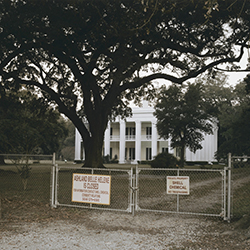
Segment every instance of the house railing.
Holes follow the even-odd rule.
[[[126,135],[125,139],[128,140],[135,140],[135,135]]]
[[[119,141],[120,140],[120,136],[118,135],[111,135],[110,137],[110,141]]]
[[[152,135],[141,135],[141,140],[144,141],[151,141],[152,139]]]

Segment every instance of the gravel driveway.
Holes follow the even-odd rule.
[[[89,249],[93,250],[114,249],[157,249],[161,250],[170,249],[213,249],[238,250],[250,249],[250,230],[238,230],[234,229],[233,224],[226,223],[217,218],[212,219],[203,217],[180,216],[168,214],[140,213],[135,215],[109,212],[89,211],[84,211],[84,218],[73,218],[60,220],[53,220],[49,222],[10,222],[2,220],[0,223],[0,249],[28,249],[32,250],[41,249]]]

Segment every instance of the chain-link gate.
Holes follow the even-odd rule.
[[[52,167],[51,204],[52,207],[62,206],[82,208],[107,210],[133,213],[133,207],[133,184],[133,170],[109,169],[97,169],[91,168],[71,167],[57,166]]]
[[[185,214],[190,214],[210,216],[218,216],[223,218],[226,220],[230,220],[230,209],[228,212],[228,204],[230,208],[230,201],[228,198],[228,192],[230,184],[230,171],[228,167],[221,170],[205,169],[161,169],[137,168],[136,173],[136,180],[135,207],[136,212],[141,212],[145,211],[152,212],[159,212]]]
[[[163,169],[139,168],[127,170],[115,169],[99,169],[75,167],[64,167],[55,165],[52,170],[51,201],[52,207],[62,206],[116,211],[121,211],[131,213],[147,211],[148,212],[158,212],[201,215],[210,216],[218,216],[222,217],[226,220],[230,220],[230,195],[228,186],[230,186],[230,171],[228,167],[220,170],[206,169]],[[188,192],[172,193],[168,191],[169,186],[168,181],[172,179],[172,187],[182,190],[188,184]],[[102,183],[108,178],[110,178],[106,184]]]

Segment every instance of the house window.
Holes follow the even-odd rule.
[[[126,127],[126,139],[134,139],[135,137],[135,132],[136,134],[135,127]]]
[[[127,148],[125,148],[125,160],[127,160]]]
[[[129,148],[129,160],[134,160],[135,158],[135,148]]]
[[[162,153],[166,153],[164,152],[168,153],[168,148],[162,148]]]
[[[152,160],[152,149],[150,148],[146,148],[146,160]]]
[[[126,127],[126,135],[135,135],[135,127]]]
[[[152,127],[146,127],[146,137],[147,139],[151,139],[152,133]]]
[[[113,157],[112,156],[112,148],[110,148],[110,161]]]
[[[113,129],[114,128],[110,127],[110,136],[114,135],[113,134]]]

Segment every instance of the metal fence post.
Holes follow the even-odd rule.
[[[139,196],[138,198],[139,186],[139,177],[140,169],[138,168],[138,164],[136,167],[136,174],[135,178],[136,176],[135,183],[136,187],[135,198],[135,210],[137,211],[139,209],[138,202]]]
[[[227,180],[226,182],[227,177],[227,173],[228,167],[224,167],[223,174],[223,199],[222,197],[223,201],[223,211],[222,209],[224,220],[228,219],[227,218],[227,212],[226,208],[227,200],[226,198],[227,194],[226,195],[227,189]]]
[[[227,220],[230,221],[231,217],[231,163],[232,165],[231,160],[231,153],[229,153],[228,156],[228,202],[227,206],[228,204],[227,210],[228,208],[227,216]]]
[[[58,196],[57,198],[58,191],[57,193],[58,189],[58,173],[59,171],[58,164],[55,164],[55,195],[54,208],[56,208],[58,203]]]
[[[51,178],[51,207],[54,208],[55,206],[55,169],[56,159],[56,155],[54,152],[52,158],[52,163]]]
[[[2,218],[2,211],[1,200],[1,196],[0,198],[0,221]]]
[[[177,212],[179,212],[179,194],[177,194]],[[177,176],[179,176],[179,169],[177,169]]]
[[[52,159],[52,165],[55,166],[56,162],[56,155],[54,151]]]
[[[133,216],[135,215],[135,212],[137,204],[137,171],[138,167],[136,165],[136,170],[134,175],[134,170],[132,167],[130,171],[129,170],[130,182],[130,207],[129,205],[130,209],[130,213],[131,211]]]
[[[133,187],[132,190],[132,216],[136,215],[135,214],[135,174],[132,174],[132,184],[133,182],[132,187]]]
[[[52,166],[51,175],[51,207],[54,208],[55,204],[55,165]]]

